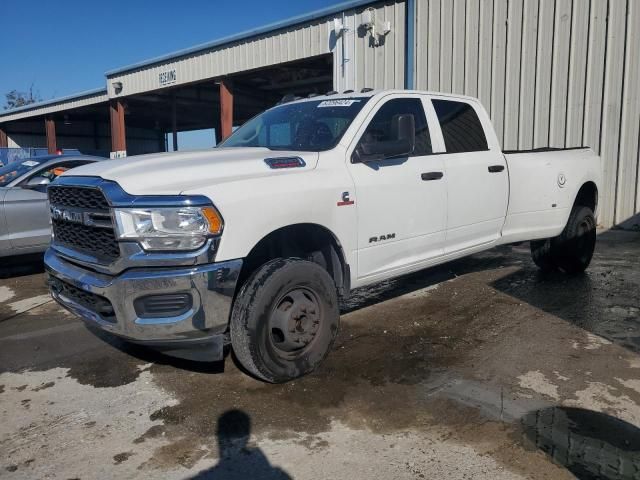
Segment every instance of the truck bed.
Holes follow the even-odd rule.
[[[508,167],[510,185],[509,202],[506,220],[503,229],[503,241],[517,241],[551,237],[558,235],[566,224],[578,190],[591,178],[600,178],[600,158],[588,147],[573,147],[571,148],[542,148],[524,151],[503,151]]]
[[[588,146],[580,146],[576,147],[540,147],[532,149],[522,150],[502,150],[503,154],[507,155],[522,154],[529,153],[550,152],[565,151],[587,149],[591,148]]]

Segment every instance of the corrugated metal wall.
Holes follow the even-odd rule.
[[[346,63],[342,61],[342,37],[331,36],[331,45],[334,56],[334,88],[338,91],[349,89],[359,90],[364,87],[380,89],[387,88],[403,88],[405,72],[405,41],[406,7],[403,1],[389,1],[382,4],[376,4],[372,5],[378,30],[386,21],[390,22],[391,30],[387,35],[382,38],[378,46],[373,46],[371,35],[362,28],[362,9],[346,11],[344,24],[349,29],[344,35]],[[328,27],[333,31],[333,23]]]
[[[392,0],[371,5],[379,28],[386,21],[390,21],[392,29],[379,46],[373,46],[369,35],[361,28],[363,8],[345,10],[344,23],[349,29],[344,36],[335,36],[333,18],[342,21],[342,14],[283,29],[226,45],[196,52],[139,68],[109,76],[107,82],[111,98],[126,96],[156,90],[167,86],[160,83],[160,73],[176,70],[176,81],[169,86],[185,84],[303,59],[323,54],[334,53],[334,88],[340,91],[350,88],[402,88],[404,83],[405,5],[402,0]],[[113,82],[122,82],[124,88],[120,94],[115,94]],[[343,40],[346,63],[342,58]]]
[[[625,221],[640,211],[639,165],[640,105],[640,0],[417,0],[415,64],[415,84],[418,89],[460,93],[478,97],[489,111],[504,149],[526,149],[548,146],[565,147],[590,145],[603,157],[604,190],[600,192],[600,223],[606,226]]]

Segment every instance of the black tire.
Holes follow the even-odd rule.
[[[569,274],[576,274],[584,272],[590,263],[595,249],[596,237],[596,223],[593,211],[587,206],[575,206],[563,231],[559,236],[551,239],[531,241],[531,254],[534,261],[539,268],[544,271],[550,271],[559,269]]]
[[[589,207],[581,206],[573,209],[568,222],[556,245],[556,259],[558,267],[566,273],[575,274],[584,272],[591,262],[595,248],[596,238],[596,222],[593,211]]]
[[[546,239],[542,240],[530,241],[531,255],[534,262],[538,267],[538,268],[544,272],[549,272],[554,271],[558,268],[554,259],[551,244],[551,239]]]
[[[245,369],[260,379],[273,383],[283,383],[310,373],[322,362],[329,352],[338,333],[339,317],[337,290],[332,278],[321,266],[305,260],[280,258],[266,263],[251,275],[241,288],[233,307],[230,324],[231,341],[236,357]]]

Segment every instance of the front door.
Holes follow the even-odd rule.
[[[4,207],[9,240],[13,249],[18,253],[20,248],[28,248],[47,245],[50,240],[50,222],[47,202],[46,185],[31,188],[15,187],[10,188],[5,196]]]
[[[20,248],[46,247],[49,243],[51,237],[50,216],[46,191],[47,185],[65,171],[85,164],[90,162],[77,160],[69,160],[50,165],[35,172],[17,186],[9,189],[4,200],[4,206],[9,242],[18,255]]]
[[[382,278],[389,274],[407,269],[443,254],[446,216],[446,181],[442,156],[432,154],[431,138],[422,98],[418,95],[408,97],[404,94],[402,98],[386,97],[374,108],[355,148],[356,153],[363,142],[387,141],[391,139],[392,121],[395,116],[403,114],[413,114],[416,128],[416,143],[414,151],[411,155],[380,160],[353,163],[351,159],[348,165],[355,185],[358,217],[358,280]]]

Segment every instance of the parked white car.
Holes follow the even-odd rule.
[[[365,91],[313,97],[281,104],[248,121],[215,150],[150,155],[88,165],[60,178],[49,190],[55,239],[45,258],[54,299],[89,322],[130,341],[151,345],[177,356],[211,360],[222,359],[223,346],[231,343],[238,359],[251,374],[270,382],[284,382],[313,371],[328,353],[337,335],[339,322],[338,298],[352,289],[442,263],[507,243],[530,240],[534,262],[545,270],[557,269],[573,274],[587,269],[595,247],[596,211],[601,172],[600,159],[588,148],[503,153],[486,112],[475,98],[414,91]]]

